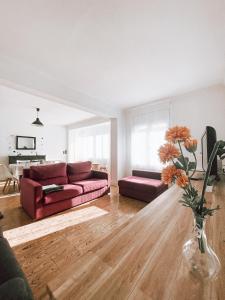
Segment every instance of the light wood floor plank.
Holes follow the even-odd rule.
[[[48,299],[47,287],[47,283],[63,272],[66,266],[71,265],[80,261],[81,257],[104,240],[109,240],[112,233],[117,233],[128,224],[131,218],[147,204],[140,201],[119,196],[116,188],[112,188],[112,193],[103,197],[80,206],[66,211],[54,216],[47,218],[47,222],[38,221],[34,222],[28,217],[21,207],[19,201],[19,195],[14,193],[7,195],[3,195],[0,189],[0,209],[4,214],[4,219],[0,220],[5,235],[8,235],[10,242],[18,245],[12,248],[27,277],[35,296],[35,299]],[[67,216],[72,212],[71,220],[74,222],[74,218],[79,221],[74,224],[69,225]],[[55,217],[63,215],[64,217],[55,220]],[[98,212],[103,212],[103,214],[98,214]],[[69,226],[64,227],[65,223]],[[29,235],[31,240],[29,242]],[[36,234],[39,233],[40,237]]]
[[[69,291],[60,291],[60,287],[66,279],[68,274],[63,272],[54,279],[50,281],[48,285],[55,299],[114,299],[118,300],[131,299],[172,300],[225,300],[225,249],[224,244],[225,240],[224,181],[220,181],[216,187],[214,193],[207,195],[209,205],[214,206],[218,204],[224,207],[208,220],[207,229],[209,241],[219,256],[222,264],[222,268],[217,281],[212,283],[196,280],[186,267],[182,254],[182,247],[185,241],[191,236],[193,219],[190,210],[181,206],[178,202],[181,196],[181,190],[173,187],[145,207],[129,220],[126,225],[116,232],[92,248],[90,252],[82,257],[87,265],[91,262],[91,267],[87,271],[83,265],[79,268],[79,263],[75,263],[69,273],[69,278],[77,278],[68,283]],[[99,268],[103,268],[99,278],[95,280],[95,271]]]

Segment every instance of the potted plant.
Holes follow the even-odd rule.
[[[215,253],[208,244],[205,229],[205,224],[207,217],[212,216],[219,206],[213,207],[214,208],[208,207],[205,195],[211,169],[212,163],[217,154],[223,152],[225,144],[223,141],[218,141],[215,145],[209,160],[208,166],[204,180],[202,190],[200,191],[194,186],[192,184],[191,179],[196,171],[197,161],[195,152],[197,148],[197,140],[192,138],[188,128],[181,126],[176,126],[167,130],[165,138],[168,142],[159,148],[159,156],[162,163],[167,165],[162,171],[162,181],[166,184],[176,183],[179,187],[183,189],[183,194],[180,203],[184,206],[191,209],[193,214],[194,226],[193,237],[184,244],[183,249],[183,253],[186,261],[191,271],[202,278],[215,279],[220,269],[220,263]],[[184,148],[192,155],[193,161],[184,156]]]
[[[213,191],[213,187],[215,180],[215,176],[213,175],[211,176],[209,176],[207,183],[206,192],[212,192]]]

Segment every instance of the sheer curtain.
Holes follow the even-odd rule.
[[[128,137],[127,144],[128,148],[127,155],[128,159],[127,166],[127,172],[131,172],[132,169],[141,169],[146,170],[159,171],[162,169],[162,165],[159,160],[158,155],[158,150],[160,146],[165,142],[165,133],[169,126],[169,103],[161,105],[157,105],[147,106],[140,110],[136,109],[131,110],[127,115],[127,119],[128,129],[127,128]]]
[[[110,122],[106,122],[108,123],[103,123],[96,125],[74,129],[69,130],[69,162],[84,161],[89,160],[94,163],[98,163],[104,166],[109,166],[110,158]]]

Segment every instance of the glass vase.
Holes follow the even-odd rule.
[[[214,280],[216,279],[221,267],[220,262],[217,256],[210,246],[208,245],[205,230],[205,219],[198,217],[194,217],[194,224],[193,237],[184,244],[183,249],[183,253],[185,260],[190,272],[196,277],[200,279],[210,280]]]

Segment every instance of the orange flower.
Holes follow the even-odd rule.
[[[177,177],[176,182],[176,184],[182,188],[184,188],[189,184],[189,180],[187,176],[183,174],[181,174],[181,175]]]
[[[186,127],[178,126],[177,126],[170,128],[166,133],[165,139],[169,142],[175,143],[179,141],[184,141],[189,138],[190,138],[190,130]]]
[[[161,178],[162,180],[165,184],[171,184],[172,182],[175,178],[175,177],[180,176],[181,176],[182,172],[182,170],[181,169],[177,169],[174,165],[170,165],[166,167],[162,170]]]
[[[187,151],[191,152],[195,152],[197,148],[197,140],[195,139],[190,138],[186,140],[185,139],[184,145]]]
[[[167,143],[160,147],[159,152],[160,161],[163,163],[169,162],[172,159],[176,158],[180,156],[180,152],[174,145]]]

